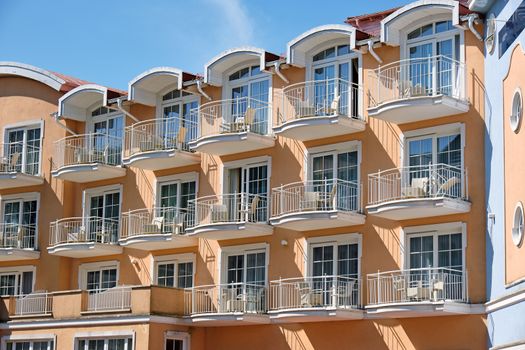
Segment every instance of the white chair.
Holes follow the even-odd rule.
[[[317,206],[319,202],[320,198],[320,196],[319,192],[317,192],[305,191],[303,197],[300,202],[300,210],[305,211],[317,210]]]

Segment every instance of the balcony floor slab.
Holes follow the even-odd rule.
[[[273,228],[271,225],[264,223],[258,223],[243,222],[239,223],[220,223],[200,225],[187,230],[188,234],[195,237],[216,240],[223,240],[243,238],[256,237],[270,235],[273,233]]]
[[[421,218],[466,213],[470,211],[471,205],[468,201],[443,197],[438,198],[420,198],[396,200],[373,205],[368,205],[366,208],[368,214],[396,221]]]
[[[60,256],[75,258],[95,257],[108,255],[121,254],[123,249],[119,245],[111,244],[88,242],[83,243],[67,243],[54,245],[47,248],[49,254]]]
[[[90,164],[81,164],[64,166],[52,171],[52,176],[59,179],[80,183],[92,182],[97,181],[121,177],[125,176],[126,172],[125,168],[118,166],[114,166],[97,163]]]
[[[40,255],[39,251],[31,249],[9,248],[0,248],[0,261],[9,261],[26,260],[30,260],[39,259]]]
[[[198,245],[198,238],[179,234],[145,234],[143,235],[138,235],[125,238],[119,240],[119,244],[122,246],[142,250],[155,250],[190,247]]]
[[[44,183],[44,178],[40,176],[32,175],[16,172],[10,173],[4,173],[0,174],[0,189],[5,189],[25,187],[32,186],[40,185]]]
[[[187,317],[191,322],[192,326],[212,327],[219,326],[241,326],[246,325],[269,324],[270,320],[269,316],[265,314],[234,312],[236,313],[221,313],[195,314]]]
[[[358,225],[364,224],[366,216],[360,213],[335,210],[331,211],[305,211],[287,214],[279,216],[273,217],[270,220],[271,225],[288,229],[299,231],[306,231],[342,227]]]
[[[230,133],[218,134],[202,137],[192,141],[189,144],[192,149],[199,152],[221,156],[246,152],[273,147],[275,143],[275,139],[273,136],[256,134],[251,132],[242,132],[238,133]]]
[[[191,165],[200,164],[201,159],[200,154],[196,153],[172,149],[170,150],[156,150],[141,152],[139,152],[123,159],[123,164],[134,167],[154,171]]]
[[[327,307],[325,308],[301,308],[269,311],[270,320],[274,323],[291,323],[314,322],[332,321],[353,320],[364,319],[364,314],[363,310],[352,308],[339,308]]]
[[[317,139],[321,139],[360,132],[365,130],[366,123],[364,121],[354,118],[338,115],[331,116],[316,116],[299,118],[286,122],[279,126],[273,129],[275,134],[281,136],[301,141],[307,141]]]
[[[480,314],[485,313],[485,308],[483,304],[470,304],[446,300],[448,301],[439,301],[433,302],[429,301],[425,302],[419,302],[397,303],[387,304],[369,305],[365,307],[367,318],[403,318],[420,317],[443,316],[457,315]]]

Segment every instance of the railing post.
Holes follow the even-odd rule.
[[[382,300],[381,293],[380,275],[380,270],[377,270],[377,300],[377,304],[380,304]]]
[[[428,59],[429,65],[431,72],[432,96],[434,96],[438,94],[437,89],[438,84],[437,81],[438,77],[437,76],[437,71],[438,57],[433,57],[429,56]]]

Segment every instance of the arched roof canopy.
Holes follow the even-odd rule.
[[[15,76],[22,77],[37,81],[48,86],[57,91],[61,91],[63,85],[66,84],[66,81],[57,75],[49,71],[33,66],[26,64],[15,62],[0,62],[0,76]]]
[[[460,25],[460,16],[471,12],[468,8],[456,1],[450,0],[419,0],[402,7],[391,14],[381,21],[381,41],[393,46],[399,46],[403,31],[424,18],[428,18],[445,15],[450,16],[453,25],[459,27]]]
[[[128,100],[150,106],[155,106],[156,104],[158,94],[170,86],[172,86],[176,89],[180,90],[183,86],[183,82],[188,80],[195,79],[194,75],[184,72],[178,68],[170,67],[155,67],[142,73],[130,81],[128,85]]]
[[[261,71],[264,70],[268,61],[273,61],[279,59],[279,56],[265,51],[263,49],[251,47],[240,47],[225,51],[215,57],[204,66],[204,82],[211,85],[220,86],[224,84],[223,80],[225,72],[239,65],[257,60]]]
[[[77,87],[64,95],[59,99],[58,113],[58,117],[66,118],[81,121],[85,121],[88,119],[90,110],[97,106],[107,106],[108,100],[122,96],[122,94],[118,92],[96,84],[86,84]]]
[[[343,39],[347,41],[353,51],[356,46],[356,40],[359,35],[360,40],[365,38],[368,35],[357,30],[353,26],[345,24],[330,24],[316,27],[311,29],[288,42],[287,47],[287,63],[302,67],[306,66],[307,54],[316,47],[325,42],[338,39]]]

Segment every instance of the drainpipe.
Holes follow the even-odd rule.
[[[289,83],[289,81],[280,70],[280,66],[282,62],[280,61],[276,61],[275,63],[274,61],[275,74],[282,80],[286,83]]]
[[[201,79],[197,79],[196,83],[197,85],[197,89],[199,93],[203,96],[209,101],[211,101],[212,100],[208,94],[206,94],[202,88],[202,81]]]
[[[107,107],[111,109],[120,111],[135,122],[139,122],[139,119],[132,115],[129,111],[125,110],[122,104],[123,98],[121,97],[116,99],[116,108],[112,106],[109,106],[109,102]]]
[[[476,24],[480,22],[479,15],[476,13],[472,13],[462,18],[463,19],[468,21],[468,29],[475,35],[478,40],[483,41],[483,38],[479,32],[475,29],[474,24]]]
[[[378,63],[382,64],[383,62],[382,60],[374,50],[373,46],[374,44],[373,40],[371,39],[367,41],[368,46],[368,50],[371,55],[375,58]]]
[[[67,131],[71,134],[73,135],[77,135],[77,133],[72,130],[64,124],[63,125],[60,121],[61,119],[62,118],[58,117],[58,112],[52,112],[54,113],[50,113],[50,115],[55,121],[58,125]]]

